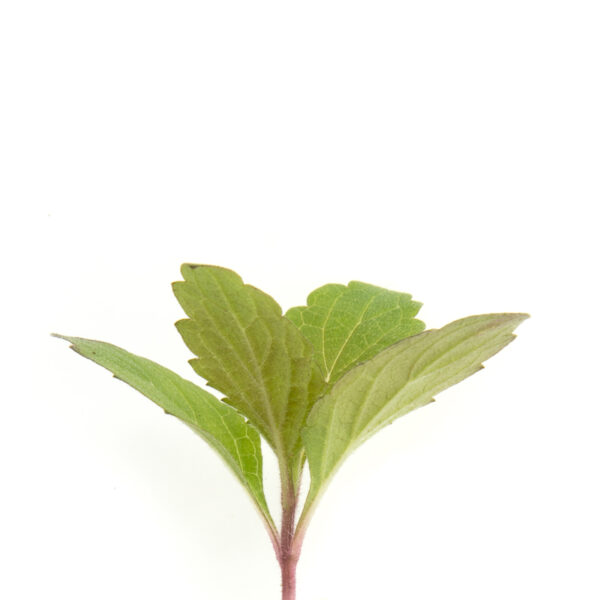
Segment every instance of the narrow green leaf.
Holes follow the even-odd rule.
[[[315,349],[315,358],[328,383],[333,383],[352,367],[373,357],[380,351],[405,338],[421,332],[424,328],[424,323],[414,318],[422,304],[412,300],[409,294],[392,291],[353,280],[346,286],[339,284],[328,284],[317,289],[308,296],[307,306],[295,307],[288,310],[286,315],[312,343]]]
[[[484,367],[481,363],[497,353],[515,337],[512,332],[528,315],[518,314],[491,314],[468,317],[454,322],[438,330],[430,330],[401,341],[383,351],[367,362],[359,365],[342,377],[312,410],[303,434],[311,475],[311,487],[305,511],[310,511],[310,507],[342,462],[354,449],[380,429],[406,413],[433,401],[433,396],[464,379]]]
[[[182,265],[184,281],[173,283],[174,293],[189,318],[177,322],[176,326],[186,344],[197,357],[189,362],[194,370],[212,386],[227,395],[225,401],[235,407],[253,423],[275,451],[281,463],[291,470],[294,481],[298,480],[302,462],[301,430],[308,414],[323,384],[322,377],[313,360],[313,351],[311,345],[291,322],[283,317],[279,305],[267,294],[247,284],[233,271],[219,267],[200,265]]]
[[[249,493],[270,528],[275,530],[263,492],[262,467],[262,457],[259,434],[241,415],[206,391],[169,370],[147,359],[135,355],[108,343],[75,337],[53,334],[72,343],[71,348],[81,355],[109,370],[116,377],[136,389],[165,410],[188,425],[208,443],[225,461]]]

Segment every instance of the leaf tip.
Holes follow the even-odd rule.
[[[192,272],[201,267],[205,267],[209,265],[205,265],[193,263],[183,263],[180,267],[180,272],[182,276],[186,279],[186,274],[188,274]]]
[[[67,341],[70,345],[69,348],[73,349],[73,350],[77,351],[76,346],[76,344],[77,338],[56,333],[52,332],[54,333],[49,334],[53,337]]]
[[[180,268],[181,273],[185,278],[185,273],[195,271],[199,269],[203,269],[208,270],[214,272],[235,274],[238,278],[240,276],[231,269],[225,267],[214,265],[199,263],[183,263]]]
[[[508,320],[514,324],[514,328],[518,327],[520,324],[531,317],[529,313],[508,313],[504,316],[506,316]]]

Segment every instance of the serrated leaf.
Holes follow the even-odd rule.
[[[187,346],[197,356],[189,362],[194,370],[212,386],[227,395],[224,401],[235,407],[253,423],[275,451],[281,463],[291,470],[294,480],[298,479],[302,460],[301,429],[323,383],[322,377],[314,363],[312,346],[291,322],[282,316],[281,308],[269,295],[247,284],[233,271],[219,267],[200,265],[182,265],[184,281],[173,283],[174,293],[189,318],[178,322],[176,326]]]
[[[288,310],[286,315],[312,343],[315,349],[315,358],[327,382],[333,383],[352,367],[373,357],[380,351],[405,338],[421,332],[424,328],[424,322],[414,318],[422,304],[414,301],[409,294],[392,291],[353,280],[346,286],[339,284],[328,284],[313,291],[307,298],[307,306],[295,307]]]
[[[225,461],[249,493],[268,525],[275,530],[263,492],[262,459],[259,433],[241,415],[206,391],[162,366],[108,343],[70,336],[54,335],[71,343],[73,350],[112,372],[114,376],[143,394],[162,408],[188,425],[208,443]]]
[[[381,352],[369,361],[354,368],[341,378],[313,409],[309,417],[303,436],[311,474],[311,487],[306,506],[307,511],[345,458],[363,442],[383,427],[408,412],[432,402],[435,395],[483,368],[481,363],[497,353],[515,337],[512,332],[529,315],[521,314],[490,314],[468,317],[454,322],[438,330],[430,330],[401,341]]]

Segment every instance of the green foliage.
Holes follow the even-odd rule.
[[[321,494],[346,457],[373,434],[406,413],[431,402],[437,394],[481,369],[483,363],[514,339],[513,330],[529,315],[505,313],[471,316],[437,329],[423,331],[424,324],[415,318],[421,305],[408,295],[357,282],[324,285],[310,294],[306,306],[294,307],[283,316],[280,306],[267,294],[247,284],[233,271],[219,267],[187,264],[182,266],[183,281],[173,283],[173,290],[187,317],[175,325],[194,357],[189,361],[195,372],[225,396],[220,399],[161,366],[106,343],[64,336],[78,353],[104,367],[192,428],[222,457],[251,496],[268,529],[282,570],[284,597],[291,599],[296,563],[306,526]],[[261,435],[278,457],[282,487],[282,531],[274,525],[263,493]],[[300,521],[295,525],[299,482],[306,457],[310,468],[311,485]]]
[[[483,368],[481,363],[497,353],[515,337],[511,332],[528,316],[524,314],[491,314],[464,318],[437,330],[431,330],[403,340],[384,350],[372,359],[354,368],[340,379],[312,411],[303,435],[311,474],[311,487],[308,507],[348,454],[379,430],[401,416],[433,401],[433,396]]]
[[[295,483],[298,479],[302,453],[301,430],[323,384],[321,375],[313,360],[313,350],[311,344],[289,320],[283,317],[280,306],[267,294],[244,283],[235,272],[220,267],[183,265],[182,270],[184,281],[173,283],[174,293],[189,318],[176,323],[176,327],[189,348],[196,356],[190,363],[194,370],[212,386],[226,395],[224,401],[236,408],[252,422],[275,451],[281,465],[289,468]]]
[[[315,358],[327,382],[333,383],[354,365],[372,358],[381,350],[404,338],[421,332],[425,326],[423,322],[414,318],[422,304],[412,300],[410,295],[391,291],[361,282],[353,281],[346,286],[335,284],[324,285],[308,295],[307,306],[291,308],[286,315],[300,330],[315,348]]]
[[[82,338],[55,335],[71,343],[74,351],[109,370],[117,378],[127,383],[164,409],[166,413],[175,416],[189,426],[217,451],[238,478],[267,520],[272,523],[263,490],[262,469],[262,457],[259,433],[241,415],[206,391],[169,370],[151,361],[128,352],[111,344]]]

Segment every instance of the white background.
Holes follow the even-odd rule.
[[[425,303],[421,315],[431,328],[470,314],[499,311],[530,311],[516,342],[490,361],[486,370],[440,396],[437,403],[405,417],[367,443],[346,464],[324,498],[309,531],[299,569],[298,600],[350,600],[368,598],[461,599],[599,598],[598,379],[598,218],[600,149],[599,14],[597,1],[261,1],[5,0],[0,7],[2,342],[0,596],[9,599],[278,599],[278,573],[268,539],[241,488],[208,447],[157,407],[48,335],[52,331],[111,341],[194,379],[187,351],[171,323],[183,316],[169,289],[183,261],[229,266],[289,308],[320,284],[357,279],[409,293]],[[276,497],[271,457],[267,455],[267,483]]]

